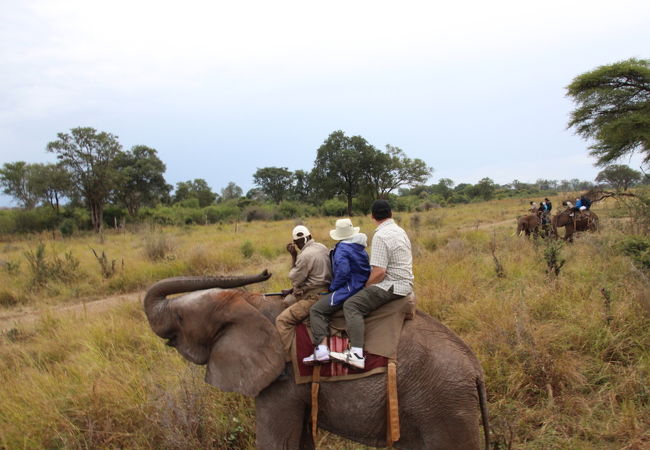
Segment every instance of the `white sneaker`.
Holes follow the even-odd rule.
[[[313,354],[303,359],[303,364],[308,365],[313,365],[326,364],[331,362],[330,356],[330,352],[321,352],[315,351]]]
[[[365,358],[356,354],[352,352],[347,348],[343,353],[335,352],[330,352],[330,357],[335,360],[359,369],[364,369],[365,365]]]

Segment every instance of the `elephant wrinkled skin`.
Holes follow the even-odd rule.
[[[233,288],[267,279],[271,275],[265,271],[255,277],[182,277],[164,280],[151,287],[145,298],[145,310],[153,331],[187,359],[197,364],[207,365],[206,382],[221,389],[256,397],[256,444],[259,449],[304,449],[315,448],[309,428],[309,415],[311,400],[309,384],[296,385],[291,377],[280,377],[285,367],[283,348],[273,322],[283,308],[279,297],[268,297]],[[477,449],[481,447],[480,424],[482,418],[485,442],[488,446],[488,424],[483,372],[477,359],[467,345],[450,330],[419,310],[414,319],[406,322],[401,335],[398,352],[398,390],[401,439],[394,444],[395,448],[422,449]],[[365,445],[384,446],[386,437],[386,374],[380,374],[356,380],[320,383],[318,427]],[[168,299],[168,294],[195,291],[176,298]]]

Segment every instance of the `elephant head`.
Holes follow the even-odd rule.
[[[167,345],[174,347],[183,357],[196,364],[207,365],[205,381],[225,391],[233,391],[254,397],[279,376],[285,365],[284,352],[275,325],[258,310],[262,296],[234,288],[268,279],[272,275],[265,271],[255,276],[233,277],[181,277],[165,279],[150,287],[144,299],[144,308],[151,327],[156,334],[167,341]],[[182,296],[169,299],[167,295],[190,292]]]

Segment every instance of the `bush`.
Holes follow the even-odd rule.
[[[240,213],[239,208],[233,205],[218,205],[216,206],[210,206],[203,209],[203,211],[208,222],[213,224],[221,222],[231,221],[235,220],[239,217]]]
[[[159,232],[151,232],[146,235],[144,243],[144,249],[146,257],[151,261],[155,261],[169,258],[169,253],[174,250],[174,245],[172,241],[165,233]]]
[[[14,217],[11,211],[0,211],[0,233],[4,234],[15,233],[15,224]]]
[[[301,216],[302,209],[302,205],[296,202],[288,201],[282,201],[277,207],[279,211],[283,218],[287,219],[294,218]]]
[[[46,254],[45,244],[39,243],[34,251],[28,251],[24,253],[32,273],[31,285],[35,287],[43,287],[51,280],[59,280],[68,283],[73,281],[80,277],[79,268],[80,264],[79,260],[74,257],[71,252],[66,252],[63,259],[56,255],[54,255],[51,262],[47,259]]]
[[[118,227],[122,224],[128,213],[126,209],[113,206],[109,206],[104,209],[103,216],[103,220],[105,225],[111,228]]]
[[[15,232],[23,233],[27,232],[39,232],[45,230],[52,230],[57,228],[60,218],[55,211],[48,207],[49,208],[39,208],[32,210],[18,210],[14,211],[14,220]]]
[[[630,236],[618,243],[617,246],[623,253],[631,257],[637,264],[646,269],[650,269],[650,238],[641,236]]]
[[[82,208],[78,208],[66,207],[61,214],[64,221],[68,219],[72,220],[77,230],[88,230],[92,229],[92,225],[89,211]]]
[[[267,221],[271,220],[273,216],[273,212],[261,206],[250,206],[245,209],[243,214],[246,221],[249,222],[256,220]]]
[[[254,248],[252,243],[251,242],[247,240],[241,245],[240,250],[243,256],[247,259],[251,258],[254,252]]]
[[[73,235],[76,227],[74,220],[70,218],[67,218],[63,220],[59,226],[59,230],[64,237],[69,237]]]
[[[327,216],[343,216],[347,214],[347,203],[337,199],[331,199],[324,202],[321,208],[323,213]]]

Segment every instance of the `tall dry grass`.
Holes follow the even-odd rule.
[[[557,250],[565,262],[558,275],[548,274],[546,241],[512,237],[516,216],[525,212],[528,201],[511,199],[410,214],[397,214],[397,218],[412,237],[418,306],[457,332],[475,351],[485,370],[495,448],[568,449],[582,448],[643,449],[650,444],[650,279],[616,244],[626,236],[625,220],[610,218],[622,215],[614,203],[594,206],[605,224],[599,234],[584,235]],[[4,332],[0,340],[0,448],[254,448],[254,414],[251,400],[211,388],[202,381],[202,369],[189,365],[151,333],[138,302],[98,314],[45,312],[34,326],[18,326]],[[252,273],[268,267],[275,277],[252,288],[272,292],[288,286],[289,257],[285,249],[294,220],[189,228],[165,228],[129,234],[106,234],[102,243],[95,235],[71,240],[48,239],[44,236],[7,243],[0,247],[0,258],[15,265],[0,275],[0,312],[5,315],[74,302],[78,299],[141,289],[156,279],[183,274]],[[42,241],[49,255],[72,253],[78,259],[81,276],[74,284],[54,280],[37,289],[31,287],[23,253],[34,249]],[[110,279],[104,279],[89,246],[125,263]],[[174,242],[161,258],[150,259],[145,248],[146,232],[164,235],[165,242]],[[328,235],[332,220],[312,217],[306,224],[317,240],[331,245]],[[342,439],[321,432],[321,449],[361,448]],[[371,237],[374,226],[367,217],[353,219]]]

